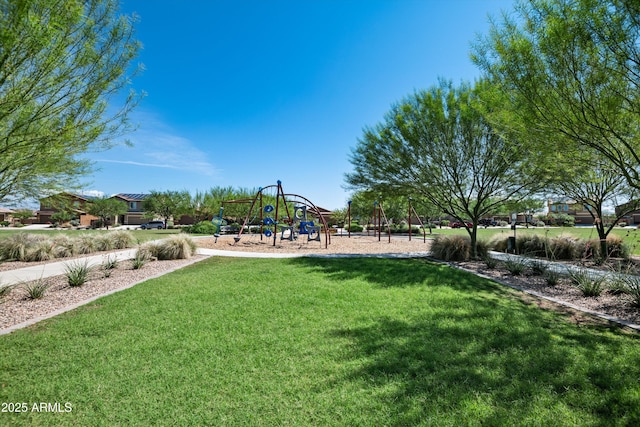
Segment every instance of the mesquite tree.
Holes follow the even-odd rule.
[[[541,182],[534,175],[520,172],[520,167],[524,165],[528,152],[519,142],[499,136],[484,118],[479,106],[486,83],[478,83],[475,88],[465,84],[455,88],[451,83],[442,81],[439,85],[405,98],[388,112],[383,122],[371,128],[367,128],[350,157],[355,171],[346,175],[346,182],[353,188],[423,197],[443,212],[461,221],[472,220],[473,226],[467,230],[471,240],[473,257],[477,256],[477,226],[480,219],[505,202],[527,196]]]
[[[73,187],[79,177],[89,172],[91,164],[80,156],[91,150],[107,149],[116,143],[115,139],[129,129],[127,116],[139,98],[133,91],[118,102],[121,90],[127,86],[133,71],[129,64],[139,51],[139,43],[133,39],[133,17],[118,14],[118,0],[21,0],[0,2],[0,202],[28,198],[36,198],[43,194],[53,194]]]

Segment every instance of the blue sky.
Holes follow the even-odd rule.
[[[475,80],[481,74],[469,59],[470,43],[489,29],[488,15],[497,17],[502,10],[512,10],[514,0],[324,0],[272,1],[192,0],[183,2],[163,0],[122,0],[122,12],[139,14],[135,37],[144,44],[138,60],[146,70],[133,80],[132,88],[148,93],[130,118],[140,127],[127,137],[135,147],[120,147],[89,155],[98,168],[85,188],[109,195],[116,193],[144,193],[154,190],[204,191],[217,186],[256,188],[282,181],[285,192],[299,194],[327,209],[343,208],[350,195],[344,188],[344,174],[351,170],[349,156],[364,128],[379,123],[392,104],[417,90],[436,84],[440,77],[458,82]]]

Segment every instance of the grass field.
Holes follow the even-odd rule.
[[[562,316],[521,302],[512,291],[473,275],[422,260],[361,259],[211,259],[104,298],[82,308],[0,338],[0,402],[27,403],[27,413],[0,413],[0,425],[93,425],[253,425],[393,426],[416,425],[543,425],[566,426],[639,425],[640,421],[640,337],[613,329],[571,325]],[[60,403],[61,413],[43,413],[31,410],[36,402]]]

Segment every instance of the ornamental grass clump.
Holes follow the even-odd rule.
[[[41,278],[32,282],[26,283],[23,284],[23,288],[27,297],[28,298],[33,300],[42,298],[45,296],[46,292],[50,286],[48,282]]]
[[[77,254],[77,244],[76,239],[71,238],[66,235],[61,234],[55,236],[52,238],[53,248],[53,253],[56,258],[62,258],[69,257],[73,256]]]
[[[525,272],[526,268],[526,264],[524,260],[518,259],[519,260],[511,259],[507,259],[504,263],[505,267],[513,276],[517,276],[521,275]]]
[[[124,249],[133,247],[136,241],[132,233],[126,230],[117,230],[106,234],[111,241],[112,249]]]
[[[3,286],[1,283],[0,286],[0,302],[2,302],[6,296],[8,296],[11,291],[13,288],[13,286],[9,285]]]
[[[27,257],[29,248],[41,241],[46,240],[46,236],[26,233],[19,233],[0,240],[0,260],[8,260],[27,261]]]
[[[77,237],[77,254],[88,254],[92,253],[96,251],[96,240],[95,235],[84,234]]]
[[[449,236],[437,236],[432,243],[430,250],[431,254],[434,258],[446,261],[464,261],[470,259],[471,249],[471,244],[470,239],[464,236],[454,235]]]
[[[196,253],[197,246],[192,239],[184,235],[176,235],[166,239],[165,239],[155,244],[156,248],[155,256],[160,260],[164,260],[187,259]]]
[[[83,285],[89,280],[89,276],[91,272],[91,268],[86,260],[85,262],[81,262],[70,264],[66,266],[65,273],[69,286],[74,287],[78,287]]]
[[[544,274],[544,277],[547,285],[552,287],[556,286],[560,283],[561,275],[558,271],[552,269],[548,269]]]
[[[529,266],[531,269],[532,274],[535,275],[540,276],[545,274],[549,268],[549,266],[546,262],[539,260],[534,260],[530,261]]]
[[[103,234],[96,236],[94,241],[95,245],[95,251],[109,251],[115,249],[113,241],[110,237],[110,233],[106,233],[108,234]]]
[[[592,273],[585,269],[570,270],[570,277],[572,285],[579,289],[585,297],[596,297],[601,295],[605,287],[606,280],[605,276],[592,274]]]
[[[640,307],[640,277],[636,276],[628,275],[624,277],[625,285],[625,293],[631,297],[631,304],[635,307]]]
[[[544,237],[535,234],[533,235],[525,235],[519,236],[516,240],[516,250],[518,254],[530,256],[546,256],[548,243],[548,239]]]
[[[136,254],[132,261],[132,269],[136,270],[141,268],[148,262],[155,258],[154,251],[155,244],[147,244],[140,247],[136,253]]]
[[[35,240],[27,247],[25,252],[23,261],[30,262],[45,261],[50,260],[55,258],[54,247],[53,242],[45,238]]]
[[[581,254],[577,246],[578,241],[574,238],[569,236],[560,236],[549,240],[549,258],[555,260],[578,260]]]

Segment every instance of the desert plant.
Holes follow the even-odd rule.
[[[498,264],[498,260],[487,255],[483,259],[483,261],[488,269],[492,269],[496,268]]]
[[[516,249],[518,254],[526,255],[531,256],[545,256],[548,243],[548,240],[544,237],[535,234],[531,235],[525,235],[527,234],[521,236],[516,239]]]
[[[29,262],[46,261],[55,258],[55,254],[53,249],[55,245],[50,240],[46,239],[37,239],[32,242],[26,249],[23,260]]]
[[[595,275],[584,269],[576,269],[569,272],[572,285],[579,289],[582,292],[583,296],[590,297],[596,297],[600,295],[604,289],[606,278],[601,275]]]
[[[96,251],[96,242],[95,235],[86,234],[82,234],[76,238],[77,252],[79,254],[88,254],[92,253]]]
[[[512,275],[517,276],[522,275],[526,269],[526,264],[523,260],[507,259],[504,263],[505,267]]]
[[[135,243],[135,239],[132,233],[126,230],[117,230],[106,234],[111,241],[111,245],[113,249],[124,249],[133,247]]]
[[[640,277],[638,276],[626,275],[628,276],[624,276],[625,286],[625,291],[631,298],[631,304],[636,307],[640,307]]]
[[[54,256],[57,258],[61,258],[73,256],[77,253],[77,247],[76,240],[69,237],[68,235],[61,235],[54,236],[52,240],[53,248],[52,248]]]
[[[0,284],[0,302],[10,293],[13,288],[13,286],[9,285],[4,286]]]
[[[34,243],[45,239],[44,236],[26,233],[19,233],[0,240],[0,260],[12,260],[25,261],[28,250]]]
[[[107,234],[102,234],[95,237],[95,251],[109,251],[114,249],[114,242],[110,236],[111,233],[105,233]]]
[[[557,271],[552,269],[548,269],[545,273],[544,275],[547,285],[551,286],[555,286],[559,284],[561,277],[560,273]]]
[[[47,290],[51,285],[43,279],[41,278],[31,282],[23,283],[22,285],[28,299],[39,299],[45,296]]]
[[[80,262],[67,265],[65,269],[65,273],[69,286],[74,287],[78,287],[83,285],[88,281],[91,268],[86,260],[85,262]]]
[[[544,275],[547,271],[549,269],[549,265],[543,261],[539,260],[531,260],[529,264],[530,267],[533,275]]]
[[[464,261],[469,259],[471,250],[470,239],[463,236],[455,235],[450,236],[437,236],[432,243],[430,250],[431,254],[434,258],[440,259],[446,261]]]
[[[549,258],[557,260],[573,260],[578,259],[579,255],[578,250],[576,246],[576,241],[573,237],[567,236],[559,236],[549,240],[548,251],[550,253]]]
[[[137,251],[135,256],[132,261],[132,268],[135,270],[140,269],[148,262],[153,259],[153,247],[156,245],[149,244],[141,247]]]
[[[110,277],[111,275],[112,270],[116,268],[118,263],[117,258],[113,257],[107,257],[107,259],[101,264],[100,269],[103,273],[103,277]]]
[[[187,259],[194,255],[197,249],[197,246],[193,240],[187,236],[183,235],[174,235],[155,244],[155,256],[160,260],[164,260]]]

